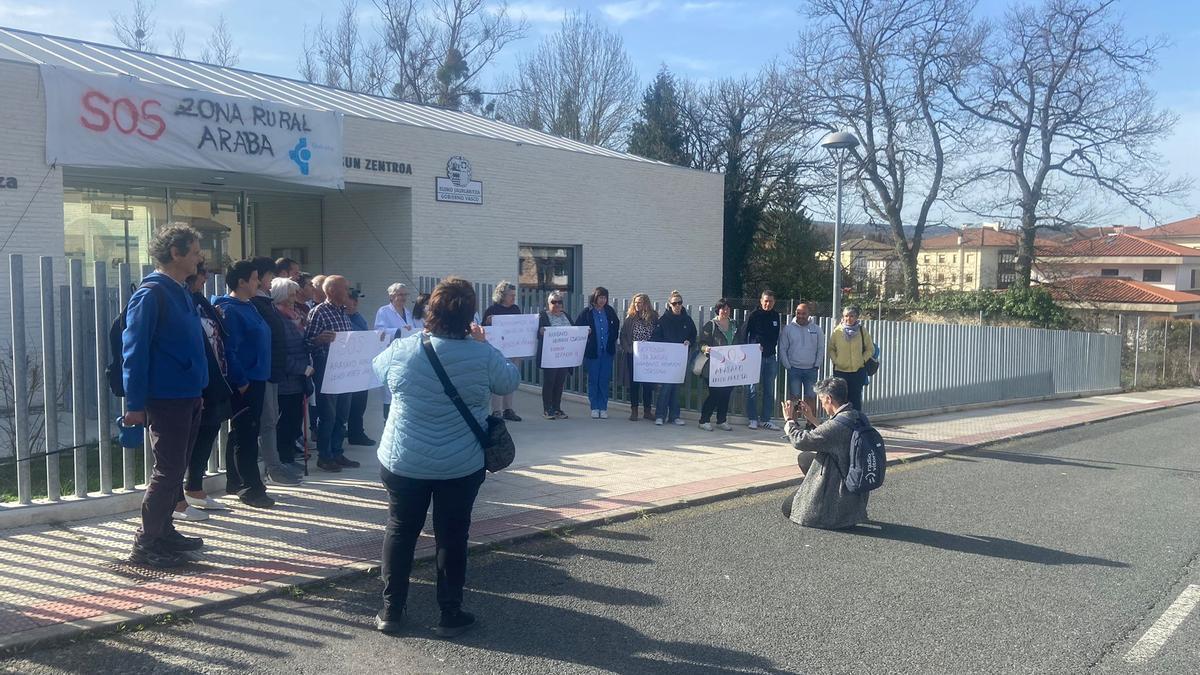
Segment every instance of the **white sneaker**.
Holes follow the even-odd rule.
[[[687,423],[683,420],[680,418],[676,418],[673,423],[678,426],[685,426]]]
[[[177,511],[172,511],[172,518],[176,520],[193,522],[200,521],[204,521],[209,519],[209,514],[190,505],[189,504],[183,512]]]
[[[699,425],[700,429],[707,431],[713,431],[713,425],[710,423],[700,423]]]
[[[757,430],[759,427],[758,421],[756,420],[751,420],[748,425],[749,429],[753,430]]]
[[[761,424],[761,428],[765,430],[779,431],[782,428],[770,421],[767,421]]]
[[[185,499],[188,505],[197,509],[227,511],[232,509],[230,507],[216,500],[211,497],[199,498],[185,495]]]
[[[722,423],[718,424],[719,428],[725,431],[732,431],[733,427],[726,422],[727,423]]]
[[[658,418],[654,421],[656,426],[661,426],[664,424],[664,420],[662,418]]]
[[[594,409],[592,410],[591,411],[591,418],[594,419],[599,419],[601,411]]]
[[[602,419],[607,419],[609,418],[607,410],[600,410],[599,413],[599,418]]]

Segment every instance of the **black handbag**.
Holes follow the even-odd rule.
[[[488,427],[485,432],[461,398],[437,356],[428,334],[422,334],[423,348],[443,386],[445,392],[470,428],[483,448],[485,459],[485,468],[490,472],[497,472],[511,465],[515,458],[515,445],[503,419],[494,415],[489,415],[486,420]]]
[[[867,376],[873,376],[878,372],[880,365],[879,361],[875,359],[873,355],[867,358],[863,367]],[[865,336],[860,327],[860,336],[863,348],[865,352]]]

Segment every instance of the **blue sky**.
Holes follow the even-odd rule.
[[[753,72],[772,57],[783,57],[805,23],[797,2],[733,0],[646,0],[570,2],[551,0],[525,0],[510,3],[510,11],[526,16],[533,27],[529,38],[513,45],[497,65],[497,72],[510,69],[517,55],[534,48],[541,36],[554,31],[564,12],[579,8],[592,12],[620,32],[643,80],[651,78],[661,62],[686,76],[702,80]],[[169,52],[169,34],[180,27],[188,31],[188,53],[197,54],[218,16],[225,15],[242,54],[241,67],[272,74],[296,76],[297,57],[306,26],[311,27],[325,14],[332,15],[340,4],[338,0],[158,0],[158,51]],[[1166,36],[1172,45],[1161,54],[1160,70],[1152,79],[1161,105],[1181,115],[1175,137],[1164,142],[1161,149],[1173,173],[1200,177],[1200,78],[1196,77],[1196,45],[1200,43],[1200,2],[1185,0],[1126,0],[1117,7],[1130,34]],[[115,44],[110,15],[113,10],[127,11],[132,3],[127,0],[104,2],[73,0],[0,0],[0,25]],[[1183,206],[1165,205],[1159,210],[1164,221],[1200,214],[1200,193],[1197,189]],[[1001,0],[980,0],[979,14],[998,17],[1007,3]],[[1113,217],[1131,224],[1151,224],[1138,214],[1121,211]],[[368,21],[373,10],[370,0],[360,0],[360,8]]]

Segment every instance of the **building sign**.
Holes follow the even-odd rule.
[[[47,123],[46,140],[47,162],[82,167],[121,167],[145,169],[203,169],[245,173],[277,180],[338,189],[344,186],[341,114],[317,111],[249,98],[227,96],[144,82],[128,76],[102,75],[44,65],[40,68],[46,96]]]
[[[412,175],[412,165],[408,163],[399,162],[374,158],[367,158],[347,156],[343,158],[344,168],[385,173],[403,174]]]
[[[18,179],[15,177],[10,177],[0,176],[0,189],[18,189]]]
[[[450,158],[447,164],[447,177],[436,177],[436,201],[470,204],[483,204],[483,198],[482,182],[472,180],[472,168],[470,162],[462,156],[455,156]]]

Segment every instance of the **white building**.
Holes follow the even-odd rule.
[[[467,114],[348,92],[303,82],[102,45],[0,28],[0,243],[5,241],[0,266],[7,287],[9,253],[24,253],[27,295],[37,297],[37,255],[58,257],[57,276],[63,282],[62,257],[83,260],[89,283],[95,262],[104,263],[112,286],[119,262],[149,263],[146,246],[155,229],[169,222],[187,221],[202,231],[210,265],[253,255],[295,257],[307,271],[343,274],[367,294],[369,306],[385,302],[384,289],[393,282],[454,273],[487,284],[506,279],[585,293],[598,284],[608,287],[616,299],[643,290],[659,301],[674,287],[699,302],[718,298],[721,291],[722,177],[567,140]],[[0,312],[7,324],[8,301]]]

